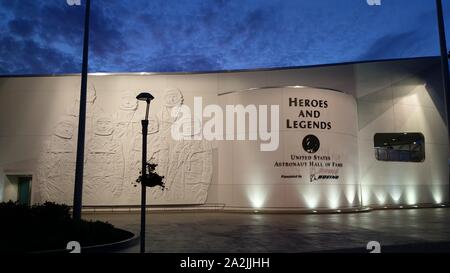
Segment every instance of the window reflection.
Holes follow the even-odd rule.
[[[379,133],[374,135],[374,146],[375,156],[377,160],[382,161],[411,162],[423,162],[425,159],[425,140],[423,134],[419,133]]]

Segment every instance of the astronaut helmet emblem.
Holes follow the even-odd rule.
[[[308,153],[312,154],[317,152],[319,150],[320,146],[320,142],[318,138],[314,135],[309,135],[305,136],[302,142],[303,149]]]

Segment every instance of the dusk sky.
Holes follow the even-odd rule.
[[[365,0],[131,0],[92,0],[91,38],[90,47],[90,72],[135,72],[208,71],[283,67],[385,59],[439,55],[439,46],[435,2],[431,0],[381,0],[382,6],[369,6]],[[82,6],[69,6],[65,0],[0,0],[0,75],[27,74],[80,73],[81,67],[84,6],[85,1],[81,0]],[[445,9],[448,40],[450,40],[450,4],[445,3]]]

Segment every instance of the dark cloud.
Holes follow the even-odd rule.
[[[383,3],[382,7],[373,8],[366,5],[364,0],[355,6],[354,0],[331,1],[263,0],[254,1],[228,0],[135,0],[131,1],[111,0],[107,1],[93,1],[90,42],[90,71],[115,72],[159,71],[202,71],[294,66],[374,59],[409,57],[438,54],[437,34],[434,5],[430,5],[422,0],[400,0]],[[84,7],[68,6],[65,0],[44,1],[28,0],[13,1],[9,0],[0,0],[0,26],[7,31],[0,32],[0,73],[7,74],[73,73],[80,71],[83,35]],[[445,3],[446,13],[450,13],[450,5]]]
[[[125,33],[120,32],[120,25],[127,22],[121,17],[116,17],[112,14],[108,14],[102,7],[99,1],[93,8],[91,19],[91,32],[90,39],[91,51],[95,58],[111,58],[115,56],[120,55],[126,50]]]
[[[385,35],[377,39],[370,45],[365,53],[360,56],[360,60],[371,60],[382,59],[397,58],[410,57],[415,55],[415,52],[420,52],[420,48],[422,45],[418,36],[416,32],[411,31],[402,33]]]
[[[8,31],[0,33],[0,61],[2,65],[0,69],[2,74],[43,74],[77,72],[81,71],[81,51],[83,8],[72,8],[68,7],[65,1],[42,1],[22,0],[20,1],[1,1],[4,14],[6,14],[5,18],[12,18],[2,23],[8,26]]]
[[[36,23],[39,25],[39,36],[47,46],[53,42],[58,41],[69,46],[81,48],[82,45],[84,17],[84,7],[70,7],[65,4],[65,1],[61,1],[58,6],[55,3],[49,2],[42,6],[39,10],[39,16],[35,16]]]
[[[28,36],[34,34],[35,30],[35,25],[32,21],[24,19],[14,19],[16,20],[12,20],[8,23],[10,32],[16,35],[23,36]]]
[[[72,71],[77,67],[81,67],[81,63],[73,56],[54,49],[43,47],[31,40],[18,39],[12,36],[5,36],[0,39],[0,55],[9,57],[1,60],[0,72],[3,74],[28,74],[63,73],[67,73],[67,71]]]

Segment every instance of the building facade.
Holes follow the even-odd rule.
[[[144,117],[145,108],[135,98],[141,91],[150,91],[156,99],[151,104],[148,140],[149,145],[148,158],[157,165],[157,172],[165,177],[166,190],[156,188],[148,189],[148,205],[198,208],[214,205],[227,209],[276,210],[323,210],[358,209],[366,207],[438,205],[448,202],[449,190],[447,113],[438,57],[406,60],[347,64],[281,70],[185,74],[89,74],[87,109],[83,205],[88,206],[134,206],[140,203],[140,187],[136,187],[136,180],[139,175],[141,154],[140,120]],[[80,82],[80,75],[0,78],[0,201],[18,200],[29,192],[29,203],[49,201],[72,204],[75,166]],[[27,188],[19,182],[28,176]]]

